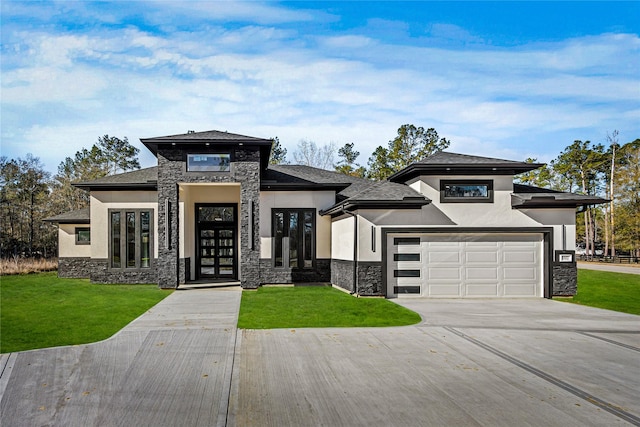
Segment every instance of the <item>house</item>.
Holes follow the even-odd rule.
[[[576,293],[575,207],[605,202],[599,198],[514,184],[513,176],[543,165],[444,152],[437,153],[394,174],[387,181],[376,182],[300,165],[268,165],[272,140],[208,130],[140,140],[158,159],[157,166],[74,184],[90,193],[90,208],[48,218],[59,226],[59,276],[64,277],[87,277],[98,283],[157,283],[162,288],[174,288],[192,281],[233,281],[248,289],[264,284],[302,282],[327,282],[357,295],[449,297],[549,297]]]

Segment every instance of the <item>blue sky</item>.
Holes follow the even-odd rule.
[[[99,135],[125,136],[141,149],[142,166],[155,165],[155,158],[138,142],[140,138],[214,129],[267,138],[278,136],[291,155],[300,139],[341,146],[352,141],[361,155],[358,162],[365,165],[372,151],[392,139],[402,123],[433,128],[452,141],[450,151],[519,160],[532,156],[547,163],[576,138],[604,144],[608,132],[619,130],[621,143],[640,137],[640,2],[433,2],[429,1],[395,2],[122,1],[112,2],[59,1],[52,2],[3,0],[2,5],[1,155],[13,158],[34,153],[52,173],[63,159],[96,142]]]

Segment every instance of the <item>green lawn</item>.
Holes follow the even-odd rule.
[[[327,286],[298,286],[294,287],[261,287],[257,291],[243,292],[238,323],[238,327],[248,329],[321,327],[367,327],[408,325],[418,323],[421,319],[419,315],[407,309],[382,298],[356,298],[338,290]]]
[[[633,314],[640,315],[640,275],[608,272],[602,271],[578,269],[578,294],[572,298],[561,299],[559,300],[600,308]]]
[[[145,285],[104,285],[92,284],[83,279],[59,279],[55,273],[44,273],[27,275],[5,276],[0,277],[0,353],[64,345],[80,344],[98,341],[108,338],[167,296],[170,292],[159,290],[155,284]]]

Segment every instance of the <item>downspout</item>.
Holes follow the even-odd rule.
[[[354,259],[353,276],[353,282],[354,290],[349,294],[358,296],[358,279],[357,275],[358,259],[358,223],[357,214],[352,213],[345,210],[345,205],[342,205],[341,209],[343,214],[351,215],[354,219],[354,244],[353,255]]]

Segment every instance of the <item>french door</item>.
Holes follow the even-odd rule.
[[[237,256],[237,205],[205,204],[196,204],[196,216],[197,220],[196,233],[197,254],[196,259],[197,279],[205,278],[234,280],[238,279]]]

